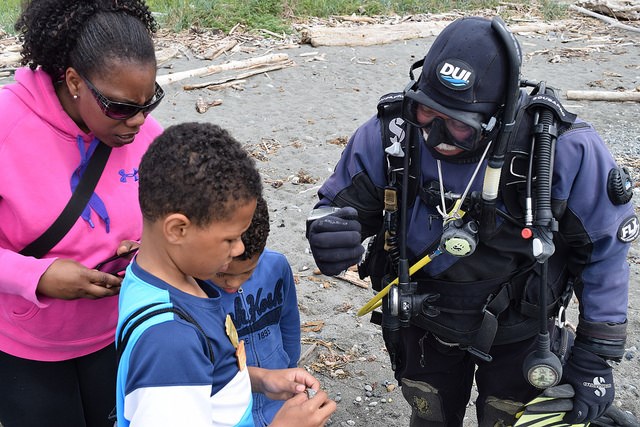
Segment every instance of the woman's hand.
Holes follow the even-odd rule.
[[[68,259],[56,259],[49,267],[41,277],[37,286],[37,292],[42,295],[53,298],[69,300],[81,298],[95,299],[117,295],[123,278],[96,270],[88,268],[76,261]]]
[[[88,268],[76,261],[68,259],[58,259],[52,263],[39,280],[37,287],[37,292],[42,295],[59,299],[71,300],[80,298],[95,299],[117,295],[120,289],[122,278],[118,276]],[[123,240],[118,247],[116,253],[121,254],[128,252],[133,249],[139,247],[139,243],[131,240]]]

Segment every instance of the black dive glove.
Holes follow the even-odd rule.
[[[573,386],[575,393],[573,400],[573,409],[565,415],[563,420],[570,424],[586,421],[592,421],[600,417],[613,402],[615,393],[612,370],[611,366],[601,357],[587,350],[574,346],[571,351],[571,355],[563,369],[563,383],[568,383]]]
[[[316,265],[324,275],[336,275],[359,262],[364,251],[361,241],[361,226],[357,219],[357,210],[351,207],[343,207],[335,212],[315,220],[309,225],[308,238]]]

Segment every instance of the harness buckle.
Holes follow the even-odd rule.
[[[492,293],[487,298],[481,310],[482,315],[483,314],[488,314],[494,317],[495,318],[497,318],[497,314],[493,313],[490,309],[490,306],[493,301],[495,297]]]
[[[469,346],[466,350],[473,355],[477,357],[486,362],[491,362],[492,360],[492,356],[484,352],[483,352],[472,346]]]

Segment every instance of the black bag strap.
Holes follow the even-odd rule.
[[[168,312],[172,312],[182,319],[193,325],[196,330],[203,336],[207,345],[207,356],[213,365],[215,360],[212,344],[203,329],[194,318],[182,310],[176,307],[162,307],[152,310],[141,316],[139,315],[150,309],[163,303],[151,303],[140,308],[129,315],[121,325],[120,332],[116,338],[116,348],[117,366],[119,365],[123,352],[127,345],[134,330],[143,323],[154,316]],[[114,407],[107,418],[111,421],[117,421],[117,406]]]
[[[39,237],[20,251],[20,254],[40,258],[50,251],[68,232],[82,212],[87,204],[94,190],[108,160],[112,147],[100,142],[91,157],[85,171],[78,184],[69,201],[61,213],[51,226]]]
[[[204,330],[196,320],[189,314],[177,307],[160,307],[145,313],[148,310],[162,303],[151,303],[140,308],[127,317],[121,326],[120,331],[116,339],[117,364],[118,364],[134,330],[143,323],[154,316],[165,313],[172,312],[182,319],[194,326],[194,327],[205,340],[207,347],[207,355],[213,365],[215,361],[213,347]]]

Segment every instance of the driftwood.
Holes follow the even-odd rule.
[[[621,0],[608,0],[604,1],[600,0],[589,0],[587,1],[581,1],[576,3],[577,6],[582,7],[591,11],[612,17],[617,19],[631,21],[636,21],[640,19],[640,5],[637,1]]]
[[[4,67],[16,65],[20,63],[22,58],[20,52],[7,52],[0,54],[0,67]]]
[[[211,60],[215,59],[225,53],[232,49],[238,45],[238,40],[234,39],[228,39],[218,46],[205,52],[204,57],[206,59]]]
[[[179,54],[179,49],[176,47],[168,47],[170,48],[157,49],[155,53],[156,57],[157,65],[160,66]]]
[[[251,58],[245,60],[233,61],[223,64],[216,64],[190,70],[157,76],[157,82],[161,85],[165,85],[189,78],[204,76],[220,72],[232,70],[236,69],[249,68],[261,65],[275,63],[284,61],[289,58],[287,54],[281,53],[277,54],[274,54]]]
[[[374,18],[366,16],[346,15],[341,15],[333,17],[342,21],[356,22],[359,23],[375,23],[376,21]]]
[[[364,280],[360,279],[358,272],[347,270],[342,273],[333,277],[347,282],[362,288],[367,289],[369,288],[370,282],[368,278]]]
[[[301,33],[301,42],[310,44],[315,47],[320,46],[365,46],[383,44],[398,41],[432,36],[436,36],[451,22],[445,21],[431,21],[427,22],[405,22],[397,24],[375,24],[353,27],[339,27],[315,26],[304,29]],[[510,30],[515,33],[528,32],[545,32],[562,28],[563,24],[554,24],[536,23],[538,24],[518,25],[511,26]]]
[[[185,85],[183,87],[184,90],[191,90],[205,88],[212,86],[215,86],[223,84],[236,84],[240,82],[249,77],[260,74],[281,69],[296,64],[291,60],[287,60],[279,64],[257,68],[254,70],[239,74],[237,76],[215,81],[200,83],[199,84]]]
[[[620,23],[620,22],[615,19],[602,15],[579,6],[573,5],[569,5],[569,9],[573,10],[586,15],[596,18],[605,22],[611,25],[611,26],[631,31],[636,32],[640,32],[640,28]]]
[[[318,344],[314,342],[313,344],[306,349],[304,351],[301,355],[299,359],[298,364],[299,367],[303,367],[311,358],[311,357],[318,348]]]
[[[432,22],[416,22],[404,23],[396,25],[376,24],[354,27],[336,27],[316,26],[308,28],[301,32],[301,43],[310,43],[313,47],[322,46],[366,46],[382,44],[398,41],[437,35],[450,22],[440,21]]]
[[[626,91],[622,92],[618,91],[599,91],[577,90],[566,90],[566,98],[572,100],[582,100],[605,101],[633,101],[637,102],[640,101],[640,91]]]

